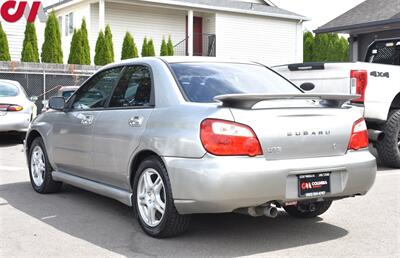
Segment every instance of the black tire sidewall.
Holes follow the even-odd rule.
[[[31,184],[34,190],[39,193],[44,193],[47,184],[49,184],[49,181],[52,180],[51,177],[52,168],[50,166],[46,150],[42,139],[38,137],[32,142],[29,152],[28,160],[29,164],[28,165],[30,178]],[[32,153],[34,149],[37,146],[41,147],[42,150],[44,155],[45,161],[45,171],[44,180],[41,186],[37,186],[34,182],[33,177],[32,179],[31,163],[31,159]]]
[[[174,211],[174,207],[171,187],[168,175],[166,170],[162,162],[156,157],[151,157],[141,163],[135,175],[133,187],[133,205],[135,213],[141,227],[145,232],[154,237],[159,237],[167,226],[170,215],[170,213]],[[157,171],[163,180],[165,193],[165,199],[166,203],[165,208],[165,212],[161,221],[157,226],[153,227],[148,226],[143,220],[138,209],[137,194],[137,190],[139,179],[145,170],[151,168]]]
[[[400,130],[400,110],[394,110],[390,112],[387,122],[383,125],[382,130],[385,135],[383,140],[377,143],[377,149],[379,156],[380,160],[387,166],[398,168],[400,167],[400,151],[398,147],[398,137]]]

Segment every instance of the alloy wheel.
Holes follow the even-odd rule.
[[[34,182],[36,186],[40,187],[43,183],[44,182],[46,166],[45,165],[45,157],[42,148],[39,146],[35,146],[32,152],[31,157],[31,174]]]

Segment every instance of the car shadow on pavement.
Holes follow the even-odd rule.
[[[18,145],[22,143],[23,143],[24,135],[20,133],[0,133],[0,147],[8,147]]]
[[[83,240],[116,253],[127,256],[137,255],[144,256],[239,256],[256,254],[314,244],[337,239],[345,236],[349,233],[344,229],[324,222],[322,218],[303,220],[292,218],[283,213],[276,219],[270,219],[265,217],[255,218],[237,214],[197,215],[193,217],[191,227],[187,233],[179,237],[161,240],[150,238],[142,232],[134,217],[132,209],[116,201],[70,186],[65,186],[61,193],[49,195],[42,195],[34,193],[29,182],[0,185],[0,197],[6,201],[5,205],[10,205],[16,209],[45,223],[64,233]],[[27,232],[36,233],[27,228]]]

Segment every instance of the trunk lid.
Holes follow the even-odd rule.
[[[224,106],[229,107],[233,115],[235,122],[241,123],[249,126],[253,129],[259,140],[266,160],[275,160],[320,157],[344,155],[347,151],[353,125],[362,116],[359,112],[348,107],[342,107],[343,103],[357,96],[343,95],[328,95],[294,94],[290,99],[288,95],[237,94],[239,95],[228,95],[215,97],[216,99],[222,101]],[[320,102],[311,99],[320,99]]]

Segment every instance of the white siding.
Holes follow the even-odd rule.
[[[55,14],[57,17],[62,16],[62,28],[61,33],[62,45],[63,51],[64,63],[67,63],[69,55],[70,49],[70,45],[72,37],[72,33],[66,36],[65,30],[65,26],[69,26],[65,22],[65,16],[72,12],[73,14],[73,22],[74,28],[80,28],[83,19],[85,17],[88,29],[89,31],[91,22],[90,17],[90,7],[89,3],[81,3],[83,4],[74,5],[73,7],[65,8]],[[88,31],[89,43],[91,39],[91,35]],[[93,46],[94,45],[90,45],[92,51]],[[93,57],[91,56],[91,57],[93,61]]]
[[[154,42],[156,55],[159,55],[161,42],[164,35],[167,40],[169,34],[175,44],[179,42],[185,38],[186,30],[186,11],[142,6],[127,4],[112,3],[106,2],[106,6],[105,23],[110,25],[113,36],[114,49],[116,61],[120,60],[123,41],[126,32],[129,31],[134,37],[140,55],[144,37],[152,38]],[[91,45],[93,50],[96,43],[99,28],[98,23],[98,4],[91,4],[91,14],[92,26],[91,30],[92,38]]]
[[[299,48],[302,44],[302,24],[298,25],[298,21],[255,16],[220,12],[216,16],[216,32],[217,36],[216,53],[217,57],[228,58],[241,58],[255,60],[270,65],[298,62],[302,62],[302,46],[300,50]]]

